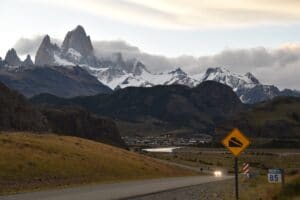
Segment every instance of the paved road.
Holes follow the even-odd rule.
[[[151,158],[153,159],[166,164],[170,165],[175,166],[186,169],[197,172],[202,172],[207,175],[212,175],[213,173],[212,169],[207,169],[207,166],[203,166],[195,167],[182,164],[171,161],[165,160],[155,158]],[[200,170],[202,167],[202,171]]]
[[[195,185],[228,179],[233,178],[230,176],[219,177],[207,176],[196,176],[192,177],[186,177],[172,178],[156,179],[148,180],[134,181],[119,183],[97,185],[85,186],[81,187],[64,189],[56,190],[52,190],[30,193],[21,194],[8,196],[0,196],[0,200],[96,200],[119,199],[123,199],[125,198],[143,195],[169,190]]]
[[[235,199],[233,195],[234,187],[234,179],[229,179],[231,180],[227,180],[221,181],[208,183],[192,186],[169,190],[152,194],[135,197],[126,199],[127,200],[221,200],[225,198],[228,199]]]

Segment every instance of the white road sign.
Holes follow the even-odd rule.
[[[269,169],[268,172],[268,182],[271,183],[281,183],[282,181],[282,171],[279,169]]]

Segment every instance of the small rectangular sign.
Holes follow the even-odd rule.
[[[268,182],[271,183],[281,183],[282,181],[282,171],[279,169],[269,169],[268,172]]]
[[[268,179],[269,183],[281,183],[282,181],[282,175],[280,174],[268,174]]]

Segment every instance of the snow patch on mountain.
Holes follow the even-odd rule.
[[[56,64],[62,66],[75,66],[75,64],[71,62],[70,62],[67,60],[62,58],[56,54],[54,54],[55,65]]]
[[[67,56],[70,57],[79,62],[82,57],[82,56],[79,52],[72,48],[69,48],[67,51]]]
[[[192,75],[186,73],[180,68],[176,68],[172,70],[159,73],[154,73],[149,71],[142,61],[135,58],[126,59],[121,52],[116,52],[101,58],[95,55],[93,46],[90,37],[86,33],[82,26],[78,26],[66,34],[64,41],[60,46],[51,42],[50,36],[46,35],[37,51],[35,58],[35,66],[43,67],[44,66],[79,66],[94,76],[102,83],[113,89],[117,89],[129,87],[149,87],[157,85],[167,85],[178,84],[185,85],[189,87],[194,87],[205,81],[215,81],[230,86],[244,103],[254,103],[270,99],[276,96],[300,96],[299,92],[288,89],[281,91],[276,87],[272,85],[267,85],[261,84],[253,74],[249,73],[242,75],[231,72],[224,67],[208,68],[206,72]],[[33,67],[33,63],[29,55],[25,61],[21,61],[14,49],[10,49],[3,61],[0,57],[0,68],[9,67],[18,70],[20,66]]]
[[[244,75],[241,75],[234,73],[231,72],[225,68],[221,67],[216,67],[218,68],[208,68],[206,72],[203,76],[201,80],[201,82],[209,80],[215,81],[229,86],[235,91],[236,91],[242,88],[253,88],[255,85],[260,84],[258,81],[252,74],[248,73]]]
[[[179,68],[174,70],[160,73],[152,73],[145,69],[144,68],[138,69],[138,73],[128,73],[124,70],[117,71],[110,68],[105,68],[103,69],[90,69],[90,72],[97,77],[99,81],[107,85],[112,89],[130,87],[130,86],[141,87],[150,87],[156,85],[166,85],[179,84],[186,85],[190,87],[194,87],[200,83],[199,81],[192,78],[184,72]],[[111,76],[112,71],[116,75]]]

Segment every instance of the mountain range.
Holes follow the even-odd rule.
[[[35,56],[34,63],[29,56],[22,62],[14,49],[10,49],[7,53],[4,60],[0,59],[0,81],[28,96],[32,96],[39,93],[49,93],[63,97],[71,97],[83,95],[93,95],[96,93],[108,93],[112,91],[128,87],[152,87],[156,85],[171,85],[175,84],[184,85],[192,88],[205,81],[212,80],[230,86],[240,99],[245,103],[251,104],[274,98],[277,96],[300,96],[300,92],[293,90],[286,89],[281,91],[276,86],[262,84],[251,72],[244,75],[233,73],[222,67],[208,68],[205,73],[189,75],[179,67],[169,71],[158,73],[154,73],[149,71],[142,61],[134,58],[126,59],[123,57],[122,53],[117,51],[111,55],[105,58],[99,58],[95,56],[94,50],[90,36],[87,35],[83,27],[79,25],[73,30],[68,32],[60,46],[51,42],[50,36],[46,35],[40,45]],[[32,80],[37,80],[37,77],[28,75],[28,69],[32,72],[35,68],[39,68],[39,72],[44,70],[46,75],[51,68],[64,75],[66,70],[58,70],[58,68],[74,68],[78,70],[75,65],[88,73],[86,73],[77,74],[75,79],[80,79],[82,74],[88,79],[94,80],[92,86],[88,85],[86,81],[74,84],[72,87],[69,87],[62,91],[57,87],[53,87],[53,80],[46,82],[39,80],[39,84],[43,83],[45,87],[41,88],[36,84],[32,84]],[[17,75],[23,77],[22,81],[15,77],[12,71],[15,71]],[[94,88],[96,79],[98,80],[98,84],[97,89]],[[36,93],[29,92],[27,86]],[[61,81],[59,82],[63,85],[68,85]],[[95,78],[88,77],[87,74],[89,74]],[[77,87],[79,83],[80,87]]]
[[[243,104],[230,87],[214,81],[206,81],[193,88],[182,85],[174,85],[146,87],[130,87],[114,91],[112,94],[102,94],[86,97],[66,98],[62,98],[47,94],[42,94],[29,99],[32,104],[39,108],[78,106],[100,117],[107,117],[113,119],[121,131],[121,135],[126,136],[149,136],[166,134],[171,135],[187,137],[203,133],[213,135],[215,145],[220,145],[220,141],[234,128],[238,128],[244,133],[251,138],[252,145],[259,147],[298,147],[300,140],[299,129],[300,131],[300,98],[294,97],[276,97],[271,100],[249,105],[250,104]]]
[[[195,133],[209,133],[213,134],[216,123],[229,118],[244,108],[244,106],[229,86],[212,81],[206,81],[193,88],[182,85],[176,85],[145,87],[130,87],[118,90],[110,94],[100,94],[95,96],[83,97],[79,97],[66,99],[47,94],[41,94],[30,99],[32,104],[40,106],[79,106],[99,116],[104,116],[116,120],[124,135],[131,134],[146,134],[153,131],[157,134],[161,134],[172,131],[179,130],[189,130]],[[125,128],[125,126],[130,126],[130,128]]]

